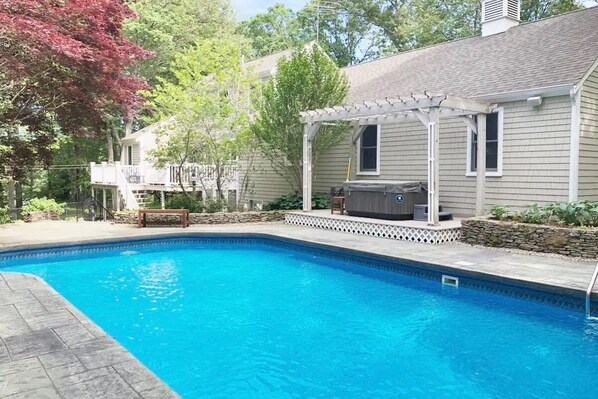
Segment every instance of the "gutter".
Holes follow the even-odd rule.
[[[552,97],[566,95],[570,95],[572,89],[575,89],[575,85],[571,84],[564,84],[560,85],[548,86],[538,88],[528,89],[509,92],[497,93],[473,97],[474,99],[491,103],[501,103],[515,101],[525,100],[530,97],[538,96],[545,97]]]

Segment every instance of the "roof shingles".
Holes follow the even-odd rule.
[[[583,10],[514,27],[503,33],[485,37],[477,36],[402,53],[375,61],[349,67],[344,69],[350,80],[351,86],[348,103],[355,103],[382,98],[423,92],[442,93],[466,97],[475,97],[568,84],[576,84],[598,58],[598,7]]]

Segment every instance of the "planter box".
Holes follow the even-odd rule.
[[[461,241],[468,244],[517,249],[546,253],[552,253],[576,257],[591,258],[598,258],[598,229],[584,229],[517,223],[493,220],[485,218],[462,219]]]

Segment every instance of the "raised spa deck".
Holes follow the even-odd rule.
[[[396,221],[376,219],[336,214],[331,214],[329,210],[315,210],[310,212],[296,211],[288,213],[285,217],[285,222],[291,225],[323,229],[331,230],[353,234],[430,244],[441,244],[460,240],[461,220],[457,218],[453,220],[440,222],[440,226],[429,226],[427,222],[410,220],[402,221]]]

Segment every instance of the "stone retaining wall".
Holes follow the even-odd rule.
[[[261,212],[242,212],[220,213],[190,213],[190,224],[232,224],[241,223],[264,222],[283,221],[286,212],[282,211],[265,211]],[[180,224],[180,215],[147,214],[147,219],[148,225],[176,225]],[[137,224],[137,212],[117,212],[114,221],[117,224]]]
[[[49,211],[39,211],[37,212],[30,212],[22,215],[23,220],[26,222],[36,222],[50,220],[60,220],[60,214],[55,212]]]
[[[569,228],[498,221],[484,218],[462,219],[461,241],[469,244],[526,250],[535,252],[552,253],[576,257],[593,258],[598,257],[598,229],[589,229]]]

